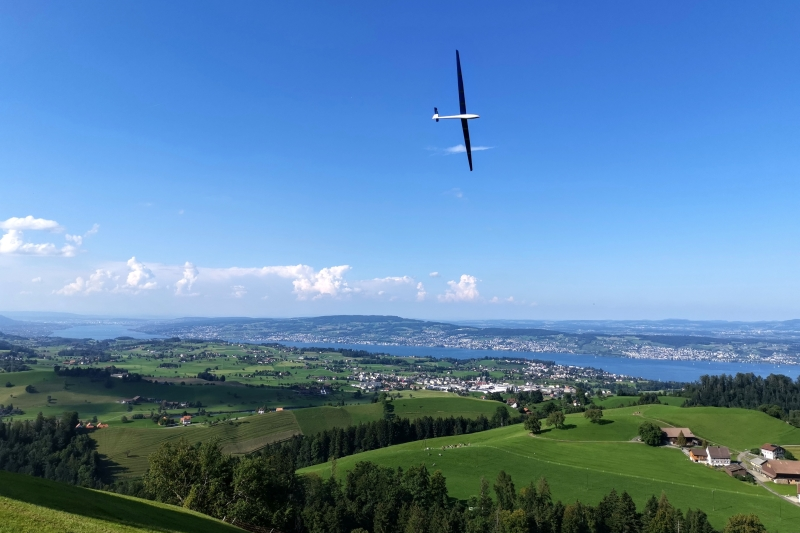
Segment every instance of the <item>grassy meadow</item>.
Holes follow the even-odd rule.
[[[287,439],[302,432],[291,410],[250,416],[221,423],[212,426],[200,425],[193,425],[186,427],[160,427],[147,420],[148,427],[113,427],[94,431],[91,435],[97,444],[97,451],[118,465],[114,473],[118,477],[140,476],[146,471],[148,464],[148,455],[156,450],[162,443],[178,441],[183,438],[192,443],[208,441],[216,439],[225,453],[240,454],[253,452],[270,443]]]
[[[147,456],[158,448],[163,442],[176,441],[183,438],[192,443],[217,439],[226,453],[240,454],[251,453],[270,443],[287,439],[296,434],[314,434],[324,430],[377,420],[383,416],[382,404],[370,404],[336,407],[325,406],[281,411],[235,418],[212,425],[200,423],[185,427],[163,427],[155,425],[149,420],[140,420],[95,431],[90,435],[97,443],[99,452],[118,465],[115,475],[125,477],[143,475],[148,465]],[[473,418],[481,414],[491,416],[501,404],[497,402],[458,397],[448,393],[430,392],[419,398],[410,398],[404,393],[402,398],[394,400],[397,416],[412,418],[423,416],[463,416]]]
[[[677,449],[669,447],[650,447],[632,441],[639,423],[655,414],[662,418],[673,415],[694,430],[695,420],[703,430],[701,436],[726,444],[729,423],[718,408],[715,424],[706,423],[708,414],[699,409],[696,420],[692,416],[693,410],[666,406],[639,406],[635,408],[606,410],[604,424],[591,424],[580,414],[567,416],[566,430],[550,429],[533,438],[519,425],[468,435],[431,439],[424,443],[415,442],[346,457],[336,461],[340,476],[359,461],[367,460],[388,466],[405,468],[411,465],[425,464],[430,471],[441,470],[445,476],[452,496],[462,500],[478,494],[481,475],[493,482],[500,469],[510,473],[518,489],[542,477],[548,478],[555,498],[568,502],[579,500],[594,504],[611,489],[628,491],[640,507],[650,495],[665,492],[672,503],[683,509],[700,508],[708,513],[713,524],[720,530],[730,515],[740,512],[757,513],[770,531],[795,531],[800,529],[800,509],[759,487],[739,481],[718,470],[692,463]],[[741,421],[772,431],[778,430],[763,413],[747,411],[752,414]],[[331,464],[324,464],[302,469],[300,473],[313,473],[330,476]]]
[[[176,507],[110,493],[82,488],[25,475],[0,471],[0,533],[61,533],[75,531],[90,533],[221,533],[243,531],[234,527],[204,515]]]

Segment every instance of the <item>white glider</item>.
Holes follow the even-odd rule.
[[[468,114],[466,110],[466,106],[459,53],[456,49],[457,69],[458,83],[460,110],[460,114],[456,115],[449,115],[443,116],[438,114],[438,108],[434,107],[434,116],[431,118],[437,122],[441,119],[460,119],[462,127],[463,135],[470,168],[470,172],[473,169],[471,147],[468,126],[468,120],[480,118],[478,114]]]

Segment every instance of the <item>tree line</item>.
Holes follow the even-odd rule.
[[[490,420],[481,414],[475,419],[460,417],[434,418],[426,415],[412,420],[405,418],[395,418],[387,407],[391,407],[391,402],[385,402],[384,419],[341,428],[335,428],[310,435],[297,435],[286,441],[270,444],[259,452],[265,456],[275,456],[297,469],[362,452],[399,444],[432,438],[448,436],[466,435],[521,422],[522,416],[512,417],[504,406],[500,406]]]
[[[734,407],[760,410],[772,416],[786,420],[796,426],[800,426],[800,377],[796,380],[781,374],[771,374],[765,378],[751,373],[737,373],[736,375],[702,376],[698,382],[688,385],[685,389],[685,393],[688,397],[685,406],[694,406]]]
[[[583,533],[716,533],[702,509],[682,511],[673,506],[665,495],[651,497],[640,511],[628,492],[611,491],[595,506],[577,502],[566,504],[554,500],[546,478],[517,490],[511,476],[502,470],[492,484],[482,477],[477,495],[466,501],[454,500],[447,491],[446,480],[440,470],[431,474],[424,465],[396,469],[362,461],[344,475],[339,474],[334,460],[328,480],[314,474],[299,476],[281,456],[264,454],[248,457],[236,457],[223,454],[216,443],[190,444],[182,440],[176,443],[165,442],[150,458],[149,470],[138,487],[140,495],[162,502],[177,505],[235,523],[244,523],[296,533]],[[736,515],[730,518],[723,533],[766,533],[765,529],[756,515]]]

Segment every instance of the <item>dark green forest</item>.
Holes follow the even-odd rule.
[[[736,375],[702,376],[699,381],[686,386],[685,392],[688,397],[685,406],[735,407],[760,410],[772,416],[786,420],[800,428],[800,377],[796,381],[784,375],[771,374],[767,377],[763,378],[752,373],[737,373]]]

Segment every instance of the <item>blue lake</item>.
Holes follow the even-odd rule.
[[[779,365],[736,363],[675,361],[671,360],[651,360],[572,354],[519,352],[432,347],[394,346],[358,344],[310,343],[286,342],[285,345],[301,347],[326,347],[356,349],[402,356],[413,355],[420,356],[449,357],[457,359],[464,359],[488,357],[495,358],[521,358],[553,361],[562,365],[600,368],[608,372],[665,381],[694,381],[704,374],[716,375],[724,373],[731,374],[751,372],[765,377],[771,373],[782,374],[795,378],[800,374],[800,365]]]
[[[553,361],[561,365],[590,367],[599,368],[612,373],[665,381],[694,381],[704,374],[718,375],[724,373],[750,372],[763,376],[771,374],[783,374],[796,379],[800,373],[800,365],[777,365],[759,364],[636,359],[573,354],[517,352],[434,347],[394,346],[370,344],[350,344],[285,342],[286,345],[300,347],[326,347],[356,349],[402,356],[414,355],[419,356],[447,357],[461,359],[489,357],[494,358],[521,358]],[[123,325],[107,325],[99,324],[77,326],[53,332],[53,336],[78,339],[87,338],[102,340],[126,336],[138,339],[151,339],[159,336],[134,331]],[[236,339],[227,339],[236,342],[243,342]]]

